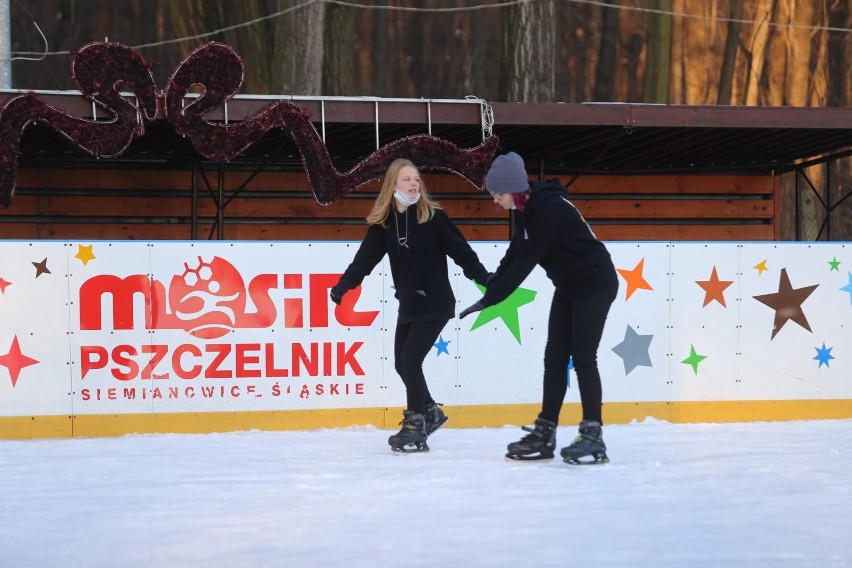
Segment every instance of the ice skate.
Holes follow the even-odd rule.
[[[606,451],[606,447],[602,438],[601,425],[598,421],[584,421],[579,424],[579,434],[574,440],[571,445],[561,449],[560,454],[565,462],[574,465],[587,465],[608,463],[609,461]]]
[[[538,418],[535,422],[534,427],[523,426],[522,429],[528,432],[520,441],[511,443],[507,446],[507,450],[506,458],[514,460],[535,460],[550,459],[554,457],[554,451],[556,443],[556,434],[557,424],[546,419]]]
[[[434,402],[427,406],[424,414],[425,422],[425,428],[426,436],[428,437],[442,426],[448,419],[438,404]]]
[[[389,437],[388,442],[394,452],[405,453],[426,452],[430,450],[426,442],[427,437],[426,428],[426,420],[423,415],[409,410],[403,412],[402,428],[398,433]]]

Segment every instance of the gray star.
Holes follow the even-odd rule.
[[[652,367],[651,360],[648,351],[653,335],[639,335],[628,325],[625,333],[624,340],[611,350],[623,359],[625,375],[629,374],[636,367],[640,365],[645,366]]]

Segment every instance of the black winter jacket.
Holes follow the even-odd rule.
[[[430,220],[422,224],[417,223],[415,207],[408,207],[405,213],[400,213],[394,208],[389,220],[389,228],[384,228],[378,224],[371,224],[354,258],[339,280],[348,290],[358,286],[387,253],[396,295],[399,302],[398,323],[448,320],[454,318],[456,301],[450,283],[446,258],[450,257],[462,269],[465,276],[484,285],[489,274],[459,230],[442,209],[437,209]]]
[[[517,209],[512,211],[516,225],[516,230],[508,249],[497,270],[489,283],[487,291],[480,303],[486,307],[500,302],[513,292],[539,263],[557,289],[573,294],[578,295],[608,286],[617,286],[617,276],[609,253],[604,244],[598,240],[580,213],[567,198],[567,191],[556,178],[541,183],[531,182],[532,193],[521,214]]]

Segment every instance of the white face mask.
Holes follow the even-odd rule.
[[[394,195],[395,199],[401,204],[406,206],[410,206],[415,204],[419,201],[420,197],[419,191],[414,197],[410,197],[407,193],[403,193],[399,188],[396,188]]]

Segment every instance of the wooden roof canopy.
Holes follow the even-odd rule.
[[[128,82],[121,82],[121,97],[136,107],[137,135],[129,139],[125,148],[111,157],[99,159],[39,114],[42,107],[77,122],[104,124],[115,118],[94,102],[109,94],[103,74],[127,72],[128,62],[111,67],[102,60],[119,54],[144,71],[146,64],[137,53],[119,44],[97,43],[86,46],[74,54],[79,62],[83,53],[92,53],[90,68],[72,68],[82,91],[42,92],[0,91],[0,136],[10,138],[9,101],[20,103],[26,97],[32,114],[21,113],[17,145],[17,164],[27,167],[85,167],[98,159],[105,167],[180,168],[197,161],[217,161],[215,156],[201,154],[194,139],[174,121],[173,113],[218,91],[223,104],[207,104],[203,120],[224,130],[250,125],[274,104],[306,111],[336,171],[345,174],[385,146],[410,137],[433,137],[466,150],[480,148],[474,175],[464,175],[477,186],[495,152],[515,151],[523,156],[531,173],[554,174],[604,173],[609,174],[722,173],[775,174],[852,155],[852,109],[830,108],[694,106],[611,103],[490,103],[477,99],[454,100],[264,96],[234,94],[241,84],[244,71],[240,58],[224,44],[207,44],[194,51],[176,70],[164,91],[144,85],[159,101],[152,110],[136,90],[126,93]],[[262,168],[277,171],[297,171],[305,167],[297,135],[275,124],[268,129],[255,128],[256,135],[225,160],[227,168]],[[207,83],[214,77],[225,76],[223,87],[211,87]],[[205,96],[190,92],[192,85],[205,84]]]
[[[852,109],[801,107],[745,107],[629,104],[623,103],[492,103],[472,104],[468,101],[325,97],[280,97],[237,95],[227,103],[228,122],[238,122],[258,113],[275,100],[288,100],[307,109],[317,130],[324,133],[325,143],[338,170],[344,170],[392,140],[430,132],[465,149],[482,143],[482,105],[488,105],[494,114],[492,132],[500,139],[500,152],[515,151],[522,155],[533,172],[542,162],[548,171],[620,174],[667,173],[785,173],[808,161],[823,162],[852,155]],[[200,157],[191,144],[161,117],[145,125],[145,134],[134,140],[122,155],[109,160],[119,166],[123,163],[178,163]],[[64,163],[93,160],[46,124],[28,126],[19,146],[21,164]],[[265,162],[270,168],[301,168],[293,139],[284,130],[272,129],[230,161],[235,164]],[[94,106],[79,92],[38,93],[48,104],[82,118],[92,118]],[[225,108],[206,115],[212,121],[224,121]],[[16,94],[5,90],[0,93],[0,106]]]

